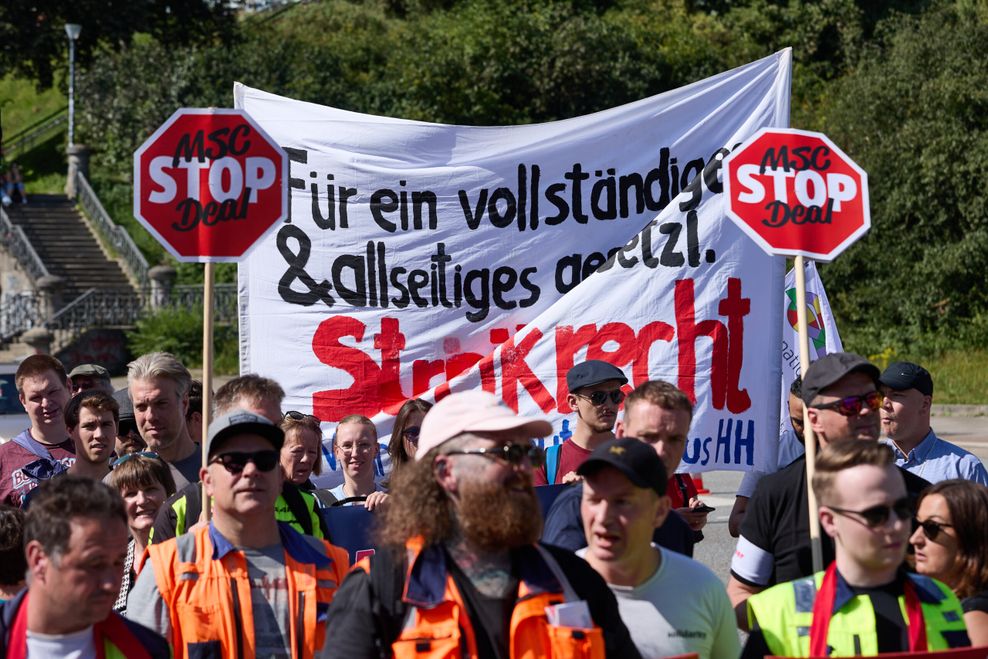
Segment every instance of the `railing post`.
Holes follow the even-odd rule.
[[[53,275],[48,275],[40,278],[37,282],[37,287],[42,299],[42,315],[45,320],[51,319],[60,308],[62,301],[62,290],[63,278]]]
[[[171,297],[172,288],[177,276],[177,272],[175,268],[167,265],[159,265],[152,268],[148,271],[148,275],[151,281],[151,310],[156,311],[167,306]]]
[[[53,337],[53,333],[45,328],[37,327],[24,332],[21,337],[21,341],[27,344],[34,350],[35,354],[50,354]]]
[[[65,187],[65,192],[68,198],[74,200],[77,195],[77,174],[81,173],[88,178],[89,169],[88,171],[89,157],[90,153],[89,148],[83,145],[75,144],[77,145],[71,145],[67,148],[68,162],[68,168],[67,179]]]

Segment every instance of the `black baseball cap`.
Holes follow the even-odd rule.
[[[912,388],[916,389],[925,396],[933,396],[933,383],[931,375],[926,369],[919,365],[911,362],[894,362],[882,373],[879,379],[880,383],[894,390],[906,390]]]
[[[579,389],[612,380],[618,380],[622,386],[629,381],[622,371],[612,364],[601,360],[588,360],[572,367],[567,373],[566,378],[569,391],[574,392]]]
[[[652,447],[644,442],[635,438],[624,437],[606,442],[596,448],[577,470],[577,474],[581,476],[591,475],[601,468],[607,466],[615,468],[623,474],[635,485],[639,487],[652,489],[662,496],[666,495],[668,479],[664,465],[658,455]]]
[[[235,409],[213,420],[208,426],[207,456],[212,457],[215,450],[223,441],[235,435],[248,434],[256,434],[270,441],[274,449],[280,451],[284,442],[284,434],[280,427],[274,424],[267,418],[242,409]]]
[[[128,389],[125,387],[114,392],[113,396],[119,407],[119,421],[135,421],[135,416],[133,406],[130,397]]]
[[[838,352],[828,354],[813,362],[803,377],[802,390],[802,399],[807,406],[825,389],[849,374],[856,372],[861,372],[867,375],[877,384],[879,380],[880,372],[878,368],[863,357],[857,354],[848,352]]]

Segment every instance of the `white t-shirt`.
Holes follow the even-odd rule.
[[[29,658],[47,659],[53,657],[58,657],[62,659],[96,659],[97,655],[93,638],[93,627],[91,626],[77,632],[61,635],[51,635],[28,631],[26,636],[27,654]]]
[[[661,552],[661,563],[655,574],[638,587],[609,586],[617,599],[620,615],[643,659],[656,659],[667,656],[697,652],[701,659],[717,659],[739,656],[741,650],[736,625],[735,616],[723,584],[711,570],[697,561],[653,544],[653,548]],[[587,549],[575,553],[584,558]]]

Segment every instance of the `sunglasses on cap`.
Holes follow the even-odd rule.
[[[219,454],[210,460],[210,464],[217,463],[221,465],[231,474],[239,474],[243,472],[248,462],[253,462],[257,469],[262,472],[271,472],[279,463],[279,452],[272,450],[262,450],[254,452],[239,452],[235,451]]]
[[[495,447],[450,451],[445,455],[478,455],[495,459],[501,459],[513,465],[520,465],[527,458],[534,467],[541,466],[544,454],[541,449],[533,445],[525,445],[510,443]]]
[[[300,411],[291,410],[284,413],[284,418],[296,421],[313,420],[317,424],[321,425],[321,420],[317,417],[313,415],[300,412]]]
[[[925,535],[930,541],[935,541],[944,528],[953,528],[952,524],[937,522],[930,519],[922,521],[916,519],[917,525],[922,528]]]
[[[136,457],[141,457],[155,459],[159,459],[159,454],[152,451],[139,451],[123,455],[115,460],[110,465],[111,469],[115,468],[123,464]]]
[[[857,415],[861,413],[862,409],[866,406],[872,410],[877,410],[881,407],[883,400],[883,395],[879,391],[874,391],[867,394],[846,397],[830,403],[822,404],[814,404],[809,407],[822,410],[829,409],[834,410],[840,414],[848,417]]]
[[[573,394],[579,397],[587,399],[595,406],[599,406],[605,403],[609,398],[612,403],[619,404],[624,400],[625,396],[624,392],[619,389],[610,391],[596,391],[589,394]]]
[[[844,509],[829,505],[825,506],[836,513],[846,516],[859,516],[866,526],[870,528],[876,528],[886,524],[894,513],[898,519],[909,519],[914,515],[908,498],[902,498],[889,505],[877,505],[860,511]]]

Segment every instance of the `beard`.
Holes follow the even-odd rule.
[[[531,475],[516,473],[515,477],[504,483],[478,482],[461,489],[458,505],[458,521],[464,539],[480,549],[491,551],[515,548],[533,544],[538,541],[542,530],[542,518],[537,497],[533,489]]]

